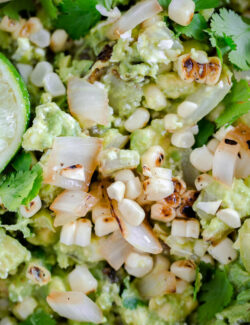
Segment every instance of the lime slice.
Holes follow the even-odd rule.
[[[19,148],[21,144],[23,134],[27,126],[30,112],[30,108],[29,95],[25,84],[16,69],[4,55],[0,53],[0,172],[3,170]]]

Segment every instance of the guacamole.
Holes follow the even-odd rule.
[[[151,0],[5,0],[0,3],[0,325],[94,325],[227,325],[250,324],[250,108],[249,1]]]

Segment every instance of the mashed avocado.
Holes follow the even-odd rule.
[[[41,105],[36,108],[36,117],[34,118],[32,127],[27,130],[23,137],[23,148],[28,151],[36,150],[39,151],[43,151],[44,149],[51,148],[53,141],[56,136],[78,136],[81,132],[80,126],[76,120],[70,115],[64,112],[54,103],[46,103],[48,104]]]
[[[0,254],[0,278],[4,279],[8,277],[8,274],[12,274],[16,272],[19,265],[24,262],[28,261],[30,258],[30,253],[19,241],[8,235],[6,235],[5,231],[2,229],[0,229],[0,243],[1,247]]]

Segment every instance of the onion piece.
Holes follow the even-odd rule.
[[[213,160],[213,166],[212,173],[213,177],[224,183],[229,186],[233,185],[232,184],[235,172],[237,157],[238,154],[240,149],[240,145],[235,141],[235,144],[232,145],[225,142],[228,139],[224,138],[218,146],[215,152]]]
[[[96,324],[101,323],[103,318],[102,313],[99,307],[88,297],[84,293],[80,292],[68,291],[70,292],[53,292],[47,297],[47,301],[52,310],[59,314],[61,316],[73,320],[81,322],[91,322]]]
[[[91,84],[83,79],[73,78],[69,81],[67,91],[69,108],[72,115],[75,116],[80,123],[82,127],[90,127],[99,124],[104,125],[108,125],[109,119],[108,97],[105,89],[100,87],[95,84]]]
[[[67,189],[71,189],[73,190],[80,189],[87,190],[93,173],[98,163],[98,155],[101,150],[102,146],[102,142],[100,139],[92,137],[83,138],[81,137],[57,137],[54,141],[52,149],[50,153],[49,158],[47,162],[44,167],[44,183],[53,185]],[[84,170],[85,177],[85,181],[67,178],[61,175],[60,174],[62,169],[75,165],[79,165],[83,166]]]
[[[232,85],[231,80],[227,77],[222,78],[217,84],[213,86],[203,85],[199,87],[197,91],[186,98],[185,101],[191,102],[197,105],[197,109],[193,111],[190,115],[188,115],[184,121],[184,127],[191,126],[195,125],[200,120],[209,113],[219,104],[229,91]]]
[[[96,198],[89,193],[84,192],[80,190],[65,190],[55,199],[50,207],[51,210],[57,213],[56,218],[54,222],[55,226],[60,226],[73,221],[79,217],[84,217],[98,201]]]
[[[121,36],[120,35],[136,27],[137,25],[150,18],[162,11],[162,8],[157,0],[144,0],[146,1],[141,1],[137,3],[137,4],[133,6],[123,15],[122,15],[120,19],[115,22],[109,31],[108,36],[112,39],[117,39]]]
[[[249,176],[250,174],[250,149],[249,145],[250,141],[250,128],[244,124],[240,124],[232,130],[227,133],[226,136],[228,138],[234,140],[238,142],[240,146],[240,150],[237,156],[235,175],[238,178],[245,178]]]
[[[113,200],[110,201],[111,211],[112,216],[115,217],[119,225],[123,238],[131,245],[137,249],[143,252],[154,254],[158,254],[162,252],[162,247],[159,241],[153,232],[151,228],[145,221],[138,226],[133,226],[127,223],[122,217],[117,207],[117,203]]]
[[[101,254],[110,265],[116,270],[120,269],[120,268],[124,263],[128,255],[132,250],[132,248],[123,238],[120,231],[118,230],[113,233],[113,234],[106,238],[102,238],[100,241],[100,250]]]
[[[174,293],[176,290],[176,278],[174,274],[173,273],[166,270],[162,270],[158,272],[152,272],[143,278],[138,281],[138,287],[140,292],[142,296],[148,299],[153,297],[160,296],[161,296],[167,293]]]

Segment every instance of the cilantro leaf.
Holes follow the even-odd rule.
[[[241,116],[249,112],[250,108],[250,87],[248,86],[248,82],[245,80],[241,80],[238,82],[234,83],[230,93],[227,95],[224,101],[226,109],[222,112],[220,116],[215,121],[218,129],[219,128],[226,124],[228,125],[233,123],[235,121]]]
[[[74,39],[78,39],[86,34],[90,29],[92,27],[100,20],[101,16],[99,12],[96,9],[97,0],[63,0],[59,5],[60,13],[57,20],[56,24],[58,28],[62,28],[66,30],[70,36],[70,37]]]
[[[30,169],[32,161],[32,158],[30,153],[22,152],[22,153],[18,155],[15,159],[12,164],[12,167],[17,171],[26,171]]]
[[[13,0],[5,4],[1,10],[1,14],[5,15],[13,19],[18,20],[19,18],[19,13],[24,10],[30,12],[34,11],[35,7],[34,5],[34,1],[30,0]]]
[[[200,147],[207,143],[209,139],[213,134],[215,130],[215,124],[212,122],[204,118],[198,122],[199,133],[195,136],[195,142],[194,146],[195,148]]]
[[[0,181],[0,196],[2,201],[4,205],[9,211],[16,212],[21,204],[27,205],[38,193],[40,189],[42,181],[42,168],[37,164],[30,170],[25,171],[21,170],[15,173],[13,172],[6,176],[2,176],[2,178]]]
[[[202,285],[200,294],[199,295],[199,302],[201,303],[198,309],[198,319],[200,323],[208,321],[213,318],[215,314],[221,311],[230,303],[233,293],[233,287],[229,281],[225,272],[217,269],[212,280]]]
[[[41,4],[43,7],[47,15],[49,15],[49,16],[52,20],[56,19],[58,14],[58,10],[56,6],[53,2],[53,0],[40,0]]]
[[[222,8],[219,12],[212,15],[211,24],[211,29],[215,36],[224,38],[229,36],[235,44],[237,48],[230,51],[228,56],[230,61],[234,64],[239,68],[243,70],[248,70],[250,67],[250,26],[244,22],[240,16],[233,11]]]
[[[193,0],[195,3],[195,10],[197,11],[205,9],[216,8],[220,6],[221,4],[221,0]]]
[[[210,40],[212,46],[216,48],[218,57],[219,57],[222,62],[223,62],[223,56],[227,53],[232,50],[236,50],[237,47],[232,38],[233,37],[231,37],[224,35],[224,37],[216,37],[214,33],[210,30],[205,31],[210,35],[209,41]]]
[[[21,325],[56,325],[56,321],[52,318],[53,317],[40,309],[36,311],[31,315],[24,321],[19,324]]]
[[[137,308],[138,306],[142,306],[146,305],[146,303],[140,299],[136,297],[128,297],[124,299],[123,300],[123,306],[127,309],[133,310]]]
[[[177,33],[186,35],[187,36],[191,38],[193,38],[197,40],[203,40],[206,38],[206,34],[204,31],[208,26],[206,21],[204,17],[201,14],[197,13],[199,14],[195,14],[190,24],[186,26],[177,25],[174,27]]]

